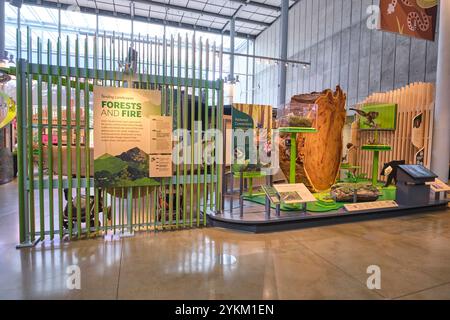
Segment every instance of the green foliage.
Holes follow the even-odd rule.
[[[288,117],[288,126],[291,127],[303,127],[308,128],[312,127],[312,121],[308,118],[300,116],[298,116],[292,115]]]
[[[346,182],[355,183],[359,183],[367,179],[367,174],[364,173],[356,174],[353,172],[349,170],[348,170],[346,174],[346,178],[345,180]]]
[[[101,187],[111,187],[142,186],[157,185],[159,182],[148,177],[149,161],[149,156],[137,148],[135,148],[117,156],[113,156],[109,154],[105,154],[94,160],[94,166],[95,170],[94,175],[96,186]]]
[[[96,159],[95,158],[94,163],[95,171],[107,171],[111,173],[112,174],[117,174],[121,171],[127,167],[127,163],[116,157],[106,154]]]

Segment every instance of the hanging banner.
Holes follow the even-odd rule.
[[[438,0],[380,0],[380,28],[385,31],[393,32],[426,40],[434,41],[435,37],[437,13]]]
[[[161,95],[159,91],[95,86],[94,91],[94,179],[96,187],[120,187],[153,185],[158,182],[150,177],[150,166],[149,155],[151,151],[151,117],[161,115]],[[166,141],[166,144],[171,145],[171,141]]]

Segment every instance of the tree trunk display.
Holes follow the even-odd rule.
[[[297,134],[297,143],[298,147],[296,169],[296,182],[305,184],[311,192],[319,192],[328,190],[335,182],[339,174],[341,161],[343,144],[342,133],[345,122],[346,114],[345,103],[346,105],[346,95],[338,85],[335,92],[329,89],[319,93],[315,92],[308,94],[296,95],[291,98],[291,103],[317,104],[318,108],[317,124],[316,125],[317,133]],[[290,165],[290,144],[286,141],[290,139],[289,134],[280,134],[280,166],[285,176],[289,177]]]

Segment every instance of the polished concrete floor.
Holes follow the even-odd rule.
[[[390,219],[338,225],[272,234],[246,234],[211,228],[187,230],[174,232],[142,233],[130,238],[108,241],[101,239],[74,241],[70,243],[44,242],[31,249],[16,250],[17,236],[17,202],[16,185],[12,184],[0,186],[0,298],[5,299],[289,299],[450,299],[450,210]],[[367,289],[367,268],[372,265],[379,266],[381,271],[381,290]],[[67,268],[74,265],[80,268],[81,289],[69,290],[67,284],[69,276]]]

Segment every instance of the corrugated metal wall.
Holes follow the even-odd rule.
[[[434,82],[436,77],[437,55],[437,42],[426,41],[381,31],[368,29],[367,22],[369,15],[365,12],[370,5],[379,3],[379,0],[300,0],[289,11],[288,59],[302,60],[311,62],[311,68],[305,69],[289,66],[287,74],[287,100],[295,94],[334,88],[338,83],[348,95],[348,104],[352,105],[374,92],[387,91],[402,87],[409,83],[421,81]],[[275,108],[277,99],[278,65],[257,62],[255,82],[255,103],[272,104]],[[256,55],[279,57],[279,33],[280,23],[278,19],[273,25],[262,33],[256,40]]]

